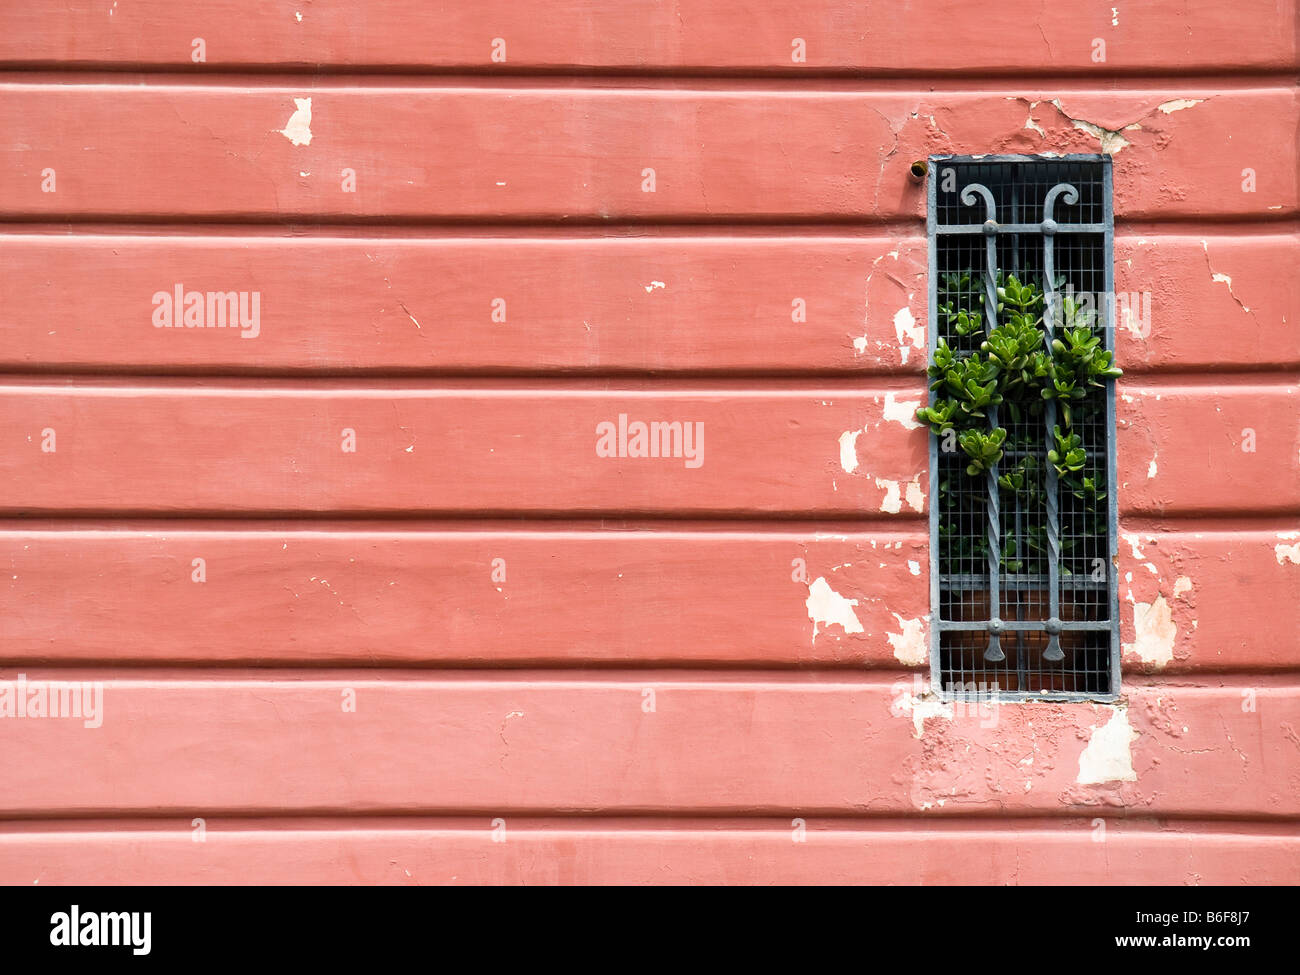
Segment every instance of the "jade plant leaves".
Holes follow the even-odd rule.
[[[1060,293],[1066,282],[1062,277],[1054,283],[1059,297],[1050,313],[1041,284],[1002,271],[995,282],[997,325],[985,332],[988,324],[984,277],[978,272],[952,272],[939,277],[939,310],[950,334],[958,339],[957,349],[941,337],[928,368],[933,404],[919,408],[915,416],[939,436],[953,430],[968,461],[966,472],[973,476],[986,474],[1002,459],[1007,448],[1007,429],[1000,425],[989,428],[989,409],[1002,406],[1017,425],[1027,416],[1042,417],[1044,402],[1055,401],[1063,425],[1056,426],[1047,459],[1074,496],[1089,503],[1105,499],[1088,472],[1087,450],[1079,433],[1073,430],[1074,410],[1087,398],[1088,390],[1123,375],[1097,334],[1098,312],[1088,303]],[[1023,456],[1011,470],[1000,472],[999,487],[1026,497],[1038,495],[1040,478],[1032,455]],[[1043,315],[1051,313],[1055,336],[1047,342]],[[1017,450],[1035,447],[1024,443]]]

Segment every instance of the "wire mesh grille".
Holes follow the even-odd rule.
[[[933,569],[938,580],[937,676],[944,691],[960,697],[967,687],[1030,695],[1109,696],[1117,692],[1117,637],[1114,574],[1113,384],[1087,387],[1081,399],[989,408],[989,430],[998,425],[1008,431],[1002,455],[991,472],[967,473],[968,459],[953,438],[937,438],[933,470],[937,487]],[[935,161],[931,203],[933,347],[940,338],[959,354],[976,353],[1005,312],[989,305],[986,286],[1011,274],[1043,291],[1042,324],[1051,334],[1084,326],[1112,350],[1109,177],[1105,159],[943,159]],[[1087,456],[1082,468],[1062,474],[1048,461],[1054,425],[1081,438]],[[955,316],[961,309],[982,314],[982,327],[960,326]]]

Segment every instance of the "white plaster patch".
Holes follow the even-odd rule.
[[[1281,565],[1287,562],[1294,564],[1300,565],[1300,542],[1292,545],[1278,544],[1274,546],[1275,554],[1278,564]]]
[[[1139,536],[1135,534],[1126,533],[1122,535],[1124,540],[1130,544],[1133,558],[1145,561],[1145,555],[1139,547]]]
[[[924,497],[920,487],[919,476],[906,483],[905,490],[901,481],[875,478],[876,487],[885,491],[885,496],[881,503],[880,510],[892,514],[901,512],[903,500],[905,494],[907,504],[915,511],[919,512],[923,509]]]
[[[920,566],[918,562],[914,560],[908,560],[907,564],[910,574],[914,576],[920,576]]]
[[[907,364],[911,349],[923,349],[925,345],[925,327],[917,323],[908,306],[894,313],[893,323],[900,348],[901,362]],[[910,293],[907,299],[911,300],[912,296]]]
[[[918,512],[922,511],[924,504],[924,497],[920,489],[919,477],[908,483],[906,493],[906,499],[908,504],[913,510]]]
[[[856,450],[856,441],[863,431],[858,429],[843,432],[839,437],[840,463],[843,470],[847,473],[854,473],[859,465]]]
[[[807,612],[813,624],[813,639],[818,635],[818,623],[822,624],[824,628],[838,624],[846,634],[860,633],[865,632],[853,609],[858,605],[858,600],[845,598],[830,587],[825,578],[820,576],[809,585],[809,593],[806,603]]]
[[[885,421],[898,423],[908,429],[919,429],[925,425],[915,419],[915,414],[920,405],[920,401],[898,400],[893,392],[886,392],[883,410],[883,417]]]
[[[925,626],[928,617],[906,620],[901,615],[893,613],[901,629],[902,633],[887,633],[887,638],[893,649],[894,655],[899,662],[906,665],[918,665],[926,663],[929,658],[928,642]]]
[[[1178,598],[1182,593],[1190,591],[1193,587],[1191,579],[1186,576],[1179,576],[1175,581],[1173,589],[1173,597]]]
[[[290,117],[285,127],[279,132],[290,140],[293,145],[297,146],[310,144],[312,137],[310,126],[312,118],[312,98],[293,98],[296,109]]]
[[[1075,128],[1081,130],[1098,139],[1103,153],[1113,155],[1132,144],[1117,132],[1107,130],[1093,123],[1081,120],[1069,119]]]
[[[1142,126],[1135,122],[1124,126],[1122,130],[1110,130],[1086,120],[1073,118],[1064,109],[1059,98],[1049,101],[1075,128],[1085,132],[1099,140],[1101,151],[1110,155],[1114,155],[1132,144],[1121,135],[1120,131],[1141,130]]]
[[[651,293],[657,289],[666,289],[666,284],[661,281],[654,280],[644,287],[644,289],[647,293]]]
[[[928,693],[921,697],[911,693],[902,695],[891,709],[895,713],[910,714],[914,728],[914,738],[919,739],[924,735],[924,721],[939,718],[953,721],[954,711],[952,704],[940,701],[933,695]]]
[[[1171,114],[1175,112],[1187,109],[1203,102],[1206,99],[1176,99],[1162,103],[1157,106],[1158,110],[1166,114]]]
[[[1148,479],[1155,478],[1158,470],[1157,465],[1157,455],[1153,455],[1153,456],[1149,463],[1147,475]]]
[[[1079,771],[1076,781],[1080,784],[1102,784],[1111,782],[1136,781],[1137,775],[1132,764],[1132,744],[1140,734],[1129,725],[1126,708],[1115,708],[1109,723],[1094,729],[1088,744],[1079,756]]]
[[[1133,602],[1135,641],[1123,645],[1123,650],[1134,655],[1142,661],[1162,669],[1172,660],[1177,629],[1172,617],[1172,610],[1161,593],[1151,604]]]

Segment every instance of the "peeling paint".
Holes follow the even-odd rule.
[[[1184,98],[1164,102],[1157,106],[1158,110],[1166,114],[1169,114],[1189,108],[1202,103],[1206,99],[1188,99]]]
[[[1139,547],[1140,540],[1138,534],[1127,533],[1123,533],[1122,538],[1130,545],[1133,558],[1140,560],[1145,561],[1146,557]]]
[[[830,587],[824,577],[820,576],[809,585],[809,594],[806,601],[808,615],[813,624],[813,640],[817,638],[819,622],[825,628],[834,625],[840,625],[845,634],[861,633],[865,631],[853,608],[858,605],[858,600],[845,598]]]
[[[1157,458],[1158,454],[1155,454],[1149,462],[1147,475],[1148,479],[1155,478],[1158,470],[1157,465]]]
[[[1274,546],[1275,555],[1279,566],[1285,562],[1300,565],[1300,541],[1292,545],[1278,544]]]
[[[1133,603],[1135,642],[1123,644],[1123,652],[1130,653],[1143,662],[1162,669],[1172,660],[1177,628],[1172,617],[1172,610],[1161,593],[1150,603]]]
[[[908,693],[902,694],[891,708],[891,712],[897,715],[910,715],[914,728],[914,738],[921,739],[924,734],[926,720],[941,719],[952,721],[954,717],[953,704],[944,702],[922,685],[918,676],[917,681],[922,694]]]
[[[893,514],[901,512],[904,492],[903,482],[879,478],[875,478],[876,487],[887,492],[879,510]],[[923,510],[924,496],[921,490],[919,481],[920,475],[906,483],[905,494],[907,503],[913,510],[919,512]]]
[[[906,499],[909,505],[913,510],[918,512],[922,511],[924,504],[924,497],[921,490],[918,477],[908,484],[906,494]]]
[[[903,364],[907,364],[911,349],[923,349],[925,345],[925,329],[923,325],[918,325],[908,306],[904,307],[895,313],[893,322],[900,349],[901,360]],[[909,293],[908,297],[909,303],[913,296]]]
[[[293,98],[296,108],[290,117],[284,129],[278,130],[296,146],[310,144],[312,137],[310,126],[312,118],[312,98]]]
[[[1186,576],[1179,576],[1175,581],[1173,591],[1173,597],[1178,598],[1182,593],[1190,591],[1193,587],[1191,579]]]
[[[928,642],[925,625],[929,617],[907,620],[897,613],[892,613],[901,628],[901,633],[886,633],[887,639],[893,648],[894,655],[899,662],[906,665],[920,665],[926,663],[929,658]]]
[[[920,401],[898,400],[893,392],[886,392],[883,410],[883,417],[885,421],[899,423],[907,429],[919,429],[925,425],[915,419],[915,414],[920,405]]]
[[[920,576],[920,567],[919,562],[912,560],[908,560],[907,563],[908,568],[911,575],[916,576]]]
[[[843,470],[847,473],[854,473],[857,469],[859,464],[856,452],[856,440],[864,430],[850,430],[843,433],[839,436],[840,463]]]
[[[1076,780],[1079,784],[1102,784],[1111,782],[1136,781],[1137,775],[1132,764],[1132,744],[1140,734],[1130,726],[1125,707],[1116,707],[1106,725],[1094,728],[1088,744],[1079,756],[1079,771]]]
[[[655,289],[666,289],[666,285],[663,281],[653,280],[647,285],[643,286],[645,291],[648,293],[652,293]]]
[[[1064,110],[1060,99],[1052,99],[1049,103],[1077,129],[1085,132],[1099,140],[1101,151],[1109,155],[1114,155],[1132,144],[1121,133],[1122,131],[1141,130],[1142,126],[1137,121],[1124,126],[1120,129],[1109,129],[1089,121],[1072,117]],[[1039,103],[1031,103],[1031,110]]]

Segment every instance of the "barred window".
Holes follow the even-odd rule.
[[[1111,165],[1107,156],[1074,155],[1045,158],[1020,156],[930,157],[928,206],[931,398],[919,414],[931,427],[931,659],[933,680],[945,697],[996,694],[1003,698],[1114,699],[1119,689],[1114,431],[1113,297]]]

